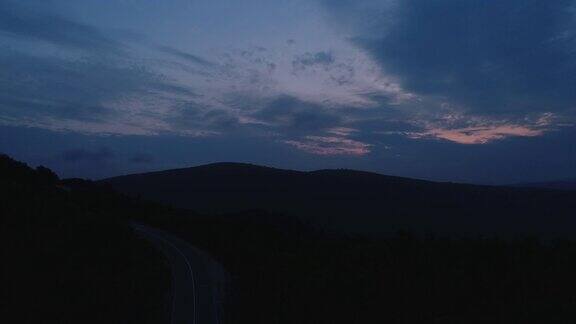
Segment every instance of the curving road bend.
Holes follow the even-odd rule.
[[[135,231],[153,243],[168,259],[171,265],[173,278],[172,297],[172,303],[170,313],[170,323],[175,324],[221,324],[221,304],[225,279],[225,273],[222,267],[206,253],[192,246],[187,242],[169,233],[140,224],[133,223],[132,226]]]

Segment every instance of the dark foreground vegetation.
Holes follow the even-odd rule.
[[[227,323],[475,323],[575,323],[576,316],[576,240],[563,240],[542,242],[535,238],[512,239],[480,238],[414,237],[402,231],[391,237],[374,238],[327,235],[301,228],[290,220],[278,220],[278,216],[255,212],[248,212],[235,215],[189,218],[185,215],[147,221],[158,227],[162,227],[174,232],[215,255],[232,275],[228,304],[226,308]]]
[[[7,301],[14,313],[46,319],[65,319],[36,321],[82,323],[92,321],[104,323],[164,323],[166,288],[169,284],[162,257],[131,233],[125,222],[130,219],[169,231],[210,253],[223,264],[230,276],[229,288],[225,308],[225,323],[315,323],[507,323],[576,323],[576,251],[575,228],[566,226],[560,239],[512,235],[441,233],[413,234],[391,224],[381,229],[382,235],[327,230],[286,213],[275,213],[255,210],[208,214],[159,205],[115,194],[103,184],[77,180],[58,181],[47,169],[32,170],[15,163],[33,177],[16,178],[13,172],[1,174],[12,179],[9,185],[3,185],[2,220],[3,260],[2,301]],[[514,212],[523,196],[528,206],[537,206],[543,218],[571,222],[570,193],[528,191],[527,195],[507,189],[493,197],[480,189],[480,202],[493,202],[481,209],[505,217],[502,207]],[[467,207],[454,203],[409,208],[416,220],[423,219],[426,211],[453,213]],[[381,207],[382,219],[389,214],[400,215],[398,203],[394,208]],[[542,201],[563,203],[547,209]],[[13,168],[14,161],[3,158],[3,169],[7,163]],[[421,195],[417,187],[400,191],[414,190],[416,197]],[[460,187],[463,192],[474,192],[474,188]],[[557,211],[561,217],[549,214],[545,211]],[[511,214],[513,220],[521,219],[521,215]],[[456,189],[450,195],[461,197]],[[52,210],[60,211],[55,216],[49,215]],[[357,222],[363,222],[359,212]]]
[[[161,255],[145,241],[135,236],[128,226],[127,218],[141,214],[145,209],[109,191],[90,188],[88,181],[60,181],[56,175],[46,168],[32,169],[5,156],[0,156],[0,323],[164,323],[167,319],[167,303],[169,299],[170,275],[169,268]]]

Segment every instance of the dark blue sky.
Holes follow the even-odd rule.
[[[401,1],[397,0],[240,0],[136,0],[114,1],[84,0],[0,1],[0,151],[35,165],[43,164],[66,176],[98,178],[127,173],[187,166],[220,161],[241,161],[295,169],[353,168],[409,177],[482,183],[504,183],[576,178],[576,1],[482,0]]]

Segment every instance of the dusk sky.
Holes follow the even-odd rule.
[[[34,0],[20,1],[0,0],[0,151],[33,165],[44,164],[65,177],[95,178],[226,161],[245,162],[292,169],[350,168],[424,179],[494,184],[569,179],[576,179],[576,0],[557,0],[326,0]]]

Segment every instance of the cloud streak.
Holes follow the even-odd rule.
[[[296,140],[287,140],[283,142],[306,152],[317,155],[322,155],[335,156],[342,155],[361,156],[370,153],[370,148],[372,145],[346,138],[333,136],[306,136],[305,138]]]
[[[0,32],[13,37],[30,40],[46,42],[71,49],[87,51],[97,51],[103,53],[117,53],[121,51],[122,47],[120,43],[108,37],[96,28],[70,20],[61,16],[39,12],[34,9],[9,0],[0,3]]]
[[[533,137],[543,135],[545,131],[542,129],[534,129],[526,126],[510,124],[511,125],[498,125],[471,127],[452,129],[434,129],[419,133],[409,133],[411,138],[417,139],[429,137],[447,140],[453,142],[461,144],[486,144],[496,140],[500,140],[510,137]]]
[[[107,148],[101,148],[97,150],[78,149],[74,149],[66,151],[62,153],[62,157],[65,161],[69,162],[86,161],[95,162],[99,162],[109,160],[115,157],[114,152]]]

